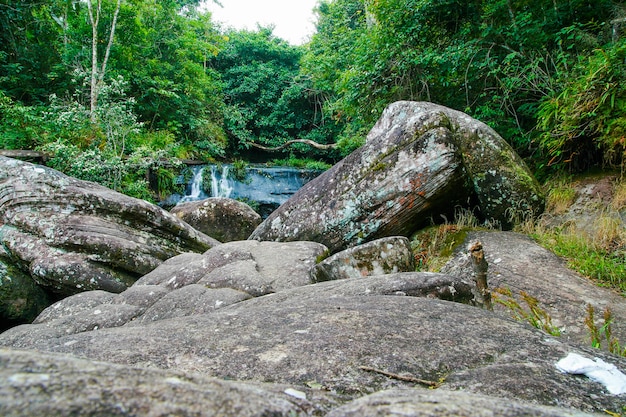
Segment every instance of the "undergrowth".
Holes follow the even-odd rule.
[[[443,267],[450,257],[454,249],[465,240],[468,231],[479,228],[479,221],[470,211],[464,210],[457,210],[454,223],[445,222],[444,224],[434,225],[421,230],[412,236],[411,245],[416,262],[418,271],[424,271],[437,272]]]

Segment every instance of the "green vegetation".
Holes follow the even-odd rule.
[[[266,161],[276,158],[296,165],[301,160],[321,161],[324,168],[359,147],[386,105],[395,100],[427,100],[462,110],[490,124],[526,158],[540,178],[597,167],[624,165],[626,125],[626,88],[621,81],[626,75],[625,7],[610,0],[472,1],[448,0],[321,0],[317,7],[317,31],[308,45],[294,46],[274,36],[270,27],[249,31],[222,30],[199,6],[199,0],[144,0],[28,1],[2,0],[0,4],[0,148],[66,151],[75,156],[71,164],[56,160],[55,166],[100,182],[124,192],[143,196],[175,186],[176,163],[159,163],[181,159]],[[293,139],[311,140],[321,144],[337,143],[336,149],[322,150],[297,142],[274,156],[260,151],[253,145],[276,148]],[[88,160],[100,161],[101,169],[89,166]]]
[[[552,324],[551,316],[541,307],[539,300],[525,292],[521,290],[520,295],[526,306],[523,308],[508,288],[498,288],[494,290],[493,297],[494,302],[502,305],[509,310],[514,318],[519,321],[527,322],[533,326],[553,336],[561,336],[560,329]]]
[[[621,345],[618,339],[613,334],[612,326],[614,318],[613,318],[611,310],[607,307],[603,313],[603,324],[599,329],[595,320],[595,308],[589,304],[587,307],[587,315],[585,319],[585,323],[591,337],[591,343],[594,348],[600,349],[603,345],[603,340],[608,351],[617,355],[626,356],[626,346]]]
[[[199,0],[134,1],[98,0],[74,1],[59,0],[35,1],[0,0],[0,148],[43,150],[51,155],[48,165],[79,178],[95,181],[128,194],[153,201],[175,190],[184,166],[180,160],[235,161],[233,175],[244,174],[247,161],[271,161],[276,164],[322,170],[363,143],[368,131],[388,103],[397,100],[427,100],[462,110],[490,124],[524,156],[540,179],[561,178],[591,168],[620,167],[623,172],[626,138],[626,36],[626,7],[609,0],[472,1],[448,0],[321,0],[317,7],[317,31],[308,44],[295,47],[274,36],[270,27],[249,31],[222,30],[199,6]],[[527,223],[524,231],[568,260],[573,268],[605,285],[625,291],[623,256],[625,236],[609,214],[597,221],[598,236],[585,236],[563,227],[557,230]],[[444,225],[426,232],[415,241],[423,268],[434,267],[438,244],[449,248],[465,227]],[[566,180],[551,180],[548,209],[553,214],[564,211],[575,197]],[[255,149],[254,144],[277,148],[292,139],[309,139],[321,144],[338,143],[338,149],[322,150],[298,143],[274,155]],[[626,207],[626,185],[616,191],[611,211]]]

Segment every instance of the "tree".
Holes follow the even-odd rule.
[[[282,145],[286,142],[295,139],[308,139],[290,143],[309,144],[314,142],[327,143],[329,139],[329,131],[325,128],[310,89],[310,82],[307,78],[299,76],[300,60],[303,52],[302,48],[290,45],[285,41],[274,36],[271,28],[260,28],[255,31],[227,31],[228,40],[223,49],[211,62],[211,66],[221,74],[226,104],[226,125],[231,141],[231,149],[235,152],[245,151],[250,145],[262,148],[285,149]],[[311,153],[309,147],[299,147],[301,151]],[[322,146],[316,149],[326,148]]]
[[[119,12],[121,7],[121,0],[117,0],[113,13],[110,26],[108,39],[101,64],[99,66],[98,46],[100,42],[99,34],[102,9],[102,0],[96,0],[96,6],[94,11],[93,0],[86,0],[92,32],[91,37],[91,70],[90,113],[91,119],[95,124],[96,113],[99,91],[104,79],[112,45],[113,45]]]

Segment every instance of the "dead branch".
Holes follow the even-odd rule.
[[[281,145],[277,147],[268,147],[252,142],[248,144],[254,147],[265,151],[274,152],[282,150],[294,144],[299,143],[306,144],[320,150],[328,150],[335,149],[339,146],[335,143],[331,144],[321,144],[312,140],[306,139],[294,139],[288,141]]]
[[[472,261],[475,283],[476,281],[477,294],[475,294],[475,301],[478,306],[484,307],[489,310],[493,310],[491,295],[488,287],[487,278],[488,263],[485,258],[481,241],[475,241],[470,245],[469,250]]]
[[[400,381],[416,383],[427,386],[436,388],[441,384],[437,382],[421,379],[411,376],[401,375],[382,370],[367,366],[360,366],[359,369],[366,371],[380,374],[390,378],[400,380]]]

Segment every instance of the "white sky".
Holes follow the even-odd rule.
[[[205,2],[205,8],[212,13],[213,20],[223,23],[224,27],[232,27],[238,29],[246,29],[255,30],[258,22],[261,26],[275,25],[273,34],[295,45],[305,43],[315,31],[313,9],[317,4],[318,0],[220,0],[223,8],[209,0]]]

